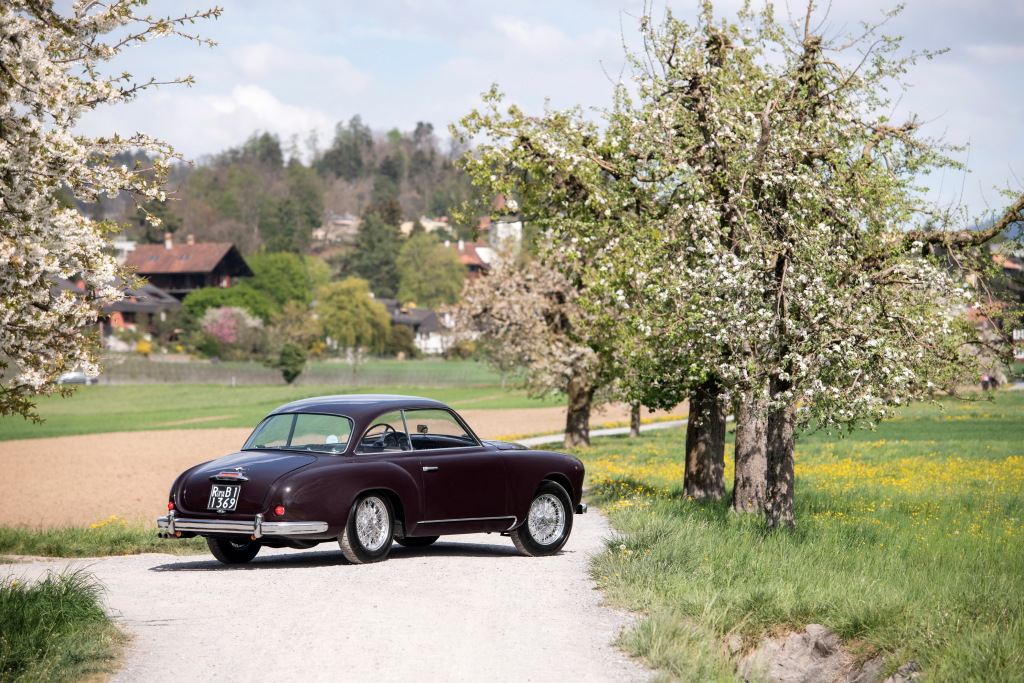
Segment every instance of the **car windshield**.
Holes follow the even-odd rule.
[[[243,450],[260,449],[273,449],[311,451],[330,453],[341,453],[346,449],[352,429],[352,421],[345,416],[299,413],[273,415],[264,420],[255,430],[243,446]]]

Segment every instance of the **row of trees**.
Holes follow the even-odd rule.
[[[726,414],[734,411],[737,423],[734,509],[764,511],[770,527],[793,526],[794,445],[800,430],[811,425],[837,431],[872,425],[900,405],[976,378],[979,348],[990,345],[967,320],[966,310],[985,304],[984,277],[965,277],[964,269],[992,260],[971,258],[975,249],[1024,217],[1021,196],[986,231],[959,230],[965,217],[925,205],[919,179],[937,168],[955,166],[949,148],[924,136],[916,116],[895,124],[887,116],[906,70],[929,53],[900,54],[898,42],[871,25],[855,36],[825,37],[813,28],[824,24],[810,3],[800,26],[782,25],[770,11],[741,11],[735,20],[719,18],[708,1],[692,25],[668,14],[662,23],[645,16],[637,22],[644,49],[629,56],[633,78],[617,87],[599,125],[576,109],[534,117],[504,103],[496,87],[485,95],[485,108],[464,118],[452,131],[463,138],[485,140],[461,161],[485,196],[515,196],[525,218],[547,229],[546,280],[529,268],[507,270],[508,283],[490,282],[481,288],[530,290],[519,301],[555,301],[537,321],[529,316],[502,339],[537,339],[535,370],[562,376],[562,386],[584,398],[606,385],[630,402],[665,408],[689,398],[691,417],[687,438],[686,493],[696,498],[721,498]],[[503,335],[507,304],[476,295],[468,315],[488,320],[495,335]],[[1002,309],[1001,315],[1012,321],[1020,312]],[[537,326],[565,341],[554,344]]]

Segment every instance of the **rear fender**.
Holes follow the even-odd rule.
[[[289,512],[288,520],[305,521],[319,520],[328,522],[328,535],[338,536],[347,524],[349,512],[357,497],[367,491],[378,490],[389,494],[396,512],[396,517],[406,528],[415,521],[411,519],[421,508],[421,499],[417,482],[408,471],[392,463],[351,463],[342,461],[335,466],[317,468],[310,472],[297,472],[277,484],[268,505],[282,504]]]
[[[185,485],[189,477],[198,469],[213,461],[212,460],[197,464],[187,469],[176,477],[171,487],[169,497],[169,502],[173,502],[176,509],[180,510],[185,509],[183,494]]]

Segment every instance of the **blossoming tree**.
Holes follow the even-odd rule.
[[[485,96],[486,109],[463,119],[465,132],[488,138],[469,163],[479,183],[525,196],[566,253],[559,262],[580,282],[583,304],[618,333],[617,352],[626,365],[621,376],[648,404],[684,393],[700,399],[709,426],[720,423],[723,403],[738,403],[737,495],[750,496],[734,508],[764,510],[769,527],[793,526],[793,453],[799,426],[843,429],[884,419],[895,406],[973,377],[977,359],[969,350],[979,339],[962,312],[980,296],[948,262],[1023,218],[1024,198],[1018,198],[986,232],[952,229],[962,217],[926,205],[919,182],[932,169],[954,165],[943,143],[923,137],[918,118],[894,125],[888,118],[890,89],[900,91],[904,72],[927,53],[900,55],[898,41],[881,35],[881,25],[865,26],[862,34],[832,40],[817,33],[813,4],[799,26],[781,25],[771,13],[740,12],[736,21],[718,20],[707,2],[696,22],[638,20],[645,49],[631,56],[632,82],[618,85],[602,129],[571,110],[530,118],[513,106],[502,112],[499,92]],[[694,462],[693,476],[707,478],[698,488],[714,495],[721,448],[706,448],[714,457]]]
[[[452,309],[455,317],[457,334],[468,337],[474,335],[499,347],[502,362],[525,369],[525,383],[530,394],[536,396],[564,393],[568,398],[564,446],[569,448],[589,445],[589,419],[596,396],[601,397],[610,383],[607,363],[584,341],[592,338],[588,329],[591,322],[578,303],[579,293],[561,272],[535,259],[519,262],[512,254],[505,254],[493,264],[490,274],[468,282],[463,291],[462,301]]]
[[[55,384],[60,374],[77,366],[92,376],[98,372],[95,342],[84,330],[101,316],[102,307],[124,297],[114,284],[119,273],[106,237],[117,226],[89,219],[71,208],[60,208],[57,195],[65,190],[81,201],[92,202],[124,190],[141,200],[165,197],[160,185],[172,159],[180,158],[169,145],[140,133],[93,138],[75,134],[75,126],[84,114],[100,105],[128,102],[145,89],[164,84],[156,79],[137,79],[128,73],[106,76],[101,66],[124,51],[156,37],[175,35],[201,43],[213,44],[183,30],[199,19],[220,16],[219,8],[170,19],[136,15],[145,0],[115,0],[107,3],[79,0],[63,15],[48,0],[6,0],[0,6],[0,277],[4,290],[0,305],[0,415],[18,414],[37,420],[32,397],[63,390]],[[151,168],[130,168],[109,164],[116,153],[144,148],[156,160]],[[53,288],[52,278],[80,279],[86,288],[82,296]],[[191,75],[169,83],[191,83]]]

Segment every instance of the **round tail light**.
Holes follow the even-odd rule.
[[[175,506],[173,502],[168,502],[167,507],[167,508],[169,511],[173,511],[175,508]]]
[[[278,505],[274,510],[275,515],[280,516],[284,515],[285,511],[285,507]]]

